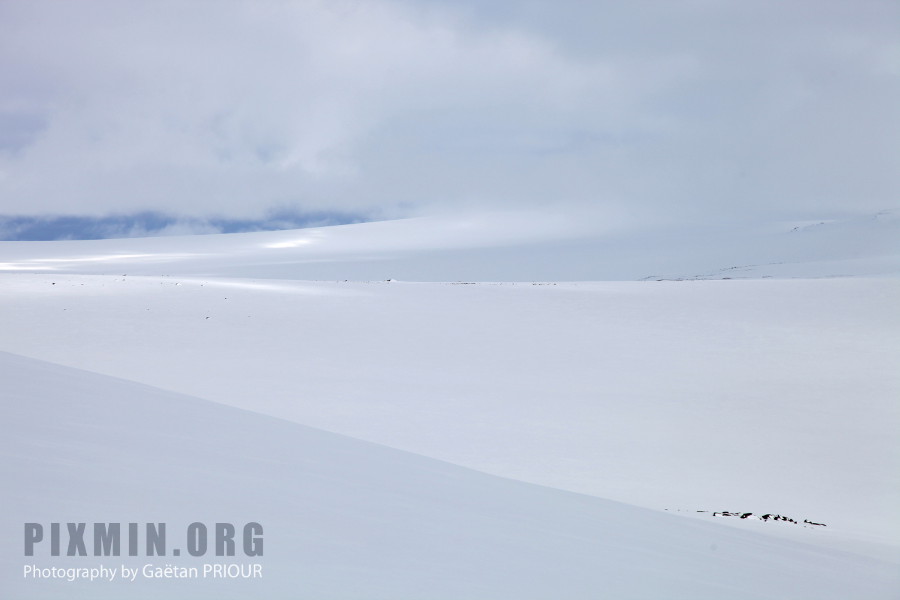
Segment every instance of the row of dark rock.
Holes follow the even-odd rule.
[[[795,519],[777,514],[766,513],[754,518],[764,521],[783,521],[798,524],[800,523]],[[734,517],[738,517],[742,519],[746,519],[754,516],[754,513],[750,512],[716,511],[713,511],[712,516]],[[807,519],[803,519],[802,523],[807,525],[820,526],[824,527],[826,524],[811,521]],[[697,513],[704,513],[709,511],[698,510]]]

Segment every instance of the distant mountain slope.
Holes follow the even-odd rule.
[[[0,352],[0,477],[3,483],[3,598],[249,598],[330,600],[340,598],[514,600],[561,598],[679,599],[894,598],[900,582],[894,565],[592,498],[492,477],[443,463],[124,381]],[[264,525],[265,556],[229,560],[263,564],[264,579],[245,581],[180,580],[95,583],[33,580],[18,576],[25,564],[48,564],[47,556],[22,557],[23,522],[167,522],[174,531],[192,521],[244,521],[250,518]],[[99,563],[191,565],[222,559],[164,558],[54,558],[57,566],[95,566]]]
[[[283,231],[219,235],[52,242],[0,242],[0,270],[85,273],[257,277],[314,280],[382,280],[390,278],[414,281],[558,281],[860,276],[900,275],[900,221],[892,211],[875,215],[780,223],[728,223],[700,228],[671,228],[620,222],[593,214],[582,218],[539,213],[499,213],[452,217],[433,217]]]

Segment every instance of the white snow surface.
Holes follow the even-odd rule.
[[[48,564],[47,549],[24,560],[15,544],[3,544],[3,598],[280,598],[473,599],[620,598],[715,599],[893,597],[899,582],[894,564],[612,502],[495,477],[295,424],[125,381],[0,352],[0,375],[5,383],[0,394],[4,434],[0,440],[4,497],[3,540],[19,540],[23,522],[128,522],[143,514],[148,521],[168,523],[170,547],[181,545],[175,529],[194,521],[257,522],[264,524],[264,555],[251,561],[264,565],[262,580],[151,580],[96,582],[31,579],[8,575],[28,564]],[[174,564],[189,566],[235,559],[73,557],[52,559],[55,566]]]
[[[295,280],[374,280],[443,281],[622,280],[696,278],[874,276],[900,276],[900,212],[886,211],[878,214],[814,221],[724,223],[719,227],[700,230],[639,222],[603,212],[572,215],[526,212],[450,215],[287,231],[200,236],[178,236],[135,239],[25,243],[0,242],[0,271],[51,272],[287,278]]]
[[[5,539],[20,540],[23,521],[261,521],[267,526],[266,581],[184,587],[190,597],[351,598],[890,598],[900,592],[900,479],[900,326],[896,220],[891,214],[859,220],[777,224],[668,240],[647,248],[635,237],[553,219],[421,219],[287,232],[80,242],[0,242],[0,352],[4,481],[10,481],[3,523]],[[28,583],[4,576],[12,598],[157,597],[160,588]],[[704,516],[696,510],[771,512],[828,524],[826,528]],[[2,557],[7,569],[21,572],[21,548],[14,542]]]

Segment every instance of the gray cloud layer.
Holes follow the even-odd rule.
[[[873,211],[897,205],[900,174],[900,6],[896,2],[687,0],[683,2],[350,2],[146,2],[89,0],[78,2],[0,2],[0,214],[102,214],[152,210],[187,215],[257,218],[276,209],[333,210],[383,217],[476,207],[504,208],[545,206],[607,207],[654,219],[720,217],[762,212]]]

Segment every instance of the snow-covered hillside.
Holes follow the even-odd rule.
[[[509,212],[423,218],[287,231],[221,235],[54,242],[0,242],[0,271],[167,275],[190,275],[317,280],[497,281],[572,281],[700,278],[874,276],[900,275],[900,218],[893,212],[820,221],[798,221],[767,223],[728,223],[696,230],[635,223],[607,214],[559,215],[543,213]]]
[[[893,597],[898,581],[894,565],[593,498],[488,476],[451,465],[149,387],[2,353],[0,364],[3,435],[0,441],[4,487],[3,549],[4,598],[329,598],[438,599],[654,598],[711,599]],[[262,565],[262,580],[181,579],[96,582],[27,579],[10,573],[21,572],[23,563],[47,564],[46,548],[23,560],[18,542],[23,522],[163,521],[173,528],[195,521],[243,522],[249,518],[263,525],[264,554],[249,561]],[[52,561],[59,567],[153,563],[189,566],[236,559],[72,557]]]
[[[898,588],[900,473],[900,377],[895,366],[900,333],[897,222],[891,215],[832,222],[786,223],[692,235],[607,231],[596,225],[495,215],[478,219],[435,218],[269,233],[92,241],[0,243],[0,345],[3,382],[3,466],[12,508],[2,522],[9,539],[20,540],[23,521],[267,520],[266,581],[191,588],[190,597],[290,597],[333,598],[643,598],[894,597]],[[44,584],[15,589],[23,597],[121,597],[125,588]],[[697,510],[777,513],[828,524],[825,528],[736,519],[716,519]],[[2,556],[9,569],[22,569],[18,542]]]
[[[898,281],[889,279],[503,284],[373,283],[15,274],[2,277],[0,311],[17,317],[5,324],[2,341],[8,351],[178,391],[512,477],[657,508],[742,509],[800,515],[832,526],[900,539],[892,513],[900,498],[892,469],[898,467],[895,445],[900,383],[895,369]]]

